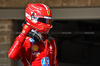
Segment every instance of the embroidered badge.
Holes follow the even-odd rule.
[[[25,30],[23,30],[22,33],[25,33]]]
[[[31,54],[35,56],[33,57],[38,57],[40,54],[40,52],[35,52]]]
[[[47,14],[50,15],[50,11],[47,11]]]
[[[31,42],[35,41],[31,38],[28,40]]]
[[[38,45],[34,44],[32,46],[32,50],[34,51],[38,51],[39,48]]]
[[[42,66],[48,66],[50,65],[49,61],[49,57],[46,57],[46,59],[47,65],[46,65],[45,61],[45,57],[43,58],[42,58],[41,62]]]
[[[26,24],[24,28],[26,29],[28,26]]]
[[[36,43],[34,39],[32,38],[30,38],[29,41],[33,44],[35,44]]]

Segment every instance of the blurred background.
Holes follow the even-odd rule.
[[[100,58],[100,0],[0,0],[0,66],[23,66],[23,64],[19,61],[21,60],[12,60],[9,58],[8,57],[8,51],[12,45],[16,36],[18,36],[21,31],[23,22],[25,22],[25,19],[24,15],[26,6],[28,3],[43,3],[49,6],[52,12],[53,22],[53,29],[50,30],[50,35],[55,38],[57,45],[57,58],[59,65],[60,66],[99,66]]]

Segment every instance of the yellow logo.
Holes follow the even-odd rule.
[[[38,45],[33,45],[32,48],[33,51],[38,51],[39,48]]]
[[[50,11],[47,11],[47,14],[50,15]]]
[[[29,26],[25,25],[25,29]]]
[[[25,33],[25,30],[23,30],[22,33]]]

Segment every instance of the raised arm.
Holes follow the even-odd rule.
[[[24,25],[22,31],[19,36],[17,36],[14,42],[14,43],[8,52],[8,57],[14,60],[19,59],[20,58],[20,54],[21,54],[23,50],[22,47],[24,41],[26,37],[26,36],[31,29],[29,25],[25,24]]]

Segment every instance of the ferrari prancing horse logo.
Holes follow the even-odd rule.
[[[47,14],[50,15],[50,11],[47,11]]]

